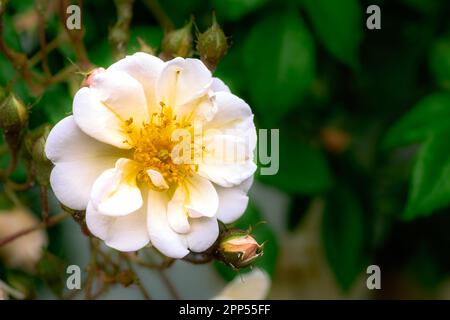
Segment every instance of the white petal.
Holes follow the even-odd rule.
[[[131,160],[122,158],[117,161],[114,169],[105,170],[96,180],[92,188],[91,199],[93,207],[101,214],[113,216],[121,216],[129,214],[141,208],[143,201],[141,192],[137,185],[136,178],[139,168],[138,164]]]
[[[225,84],[221,79],[214,77],[213,80],[211,87],[211,89],[215,92],[225,91],[226,92],[230,92],[230,90],[228,86],[226,85]]]
[[[256,166],[253,160],[253,153],[246,136],[211,134],[206,133],[203,139],[204,150],[202,159],[198,168],[198,174],[224,187],[229,187],[241,184],[245,180],[252,176],[256,170]]]
[[[201,61],[197,59],[185,59],[179,57],[167,62],[158,80],[157,89],[159,100],[171,107],[182,106],[199,98],[207,93],[211,85],[212,81],[211,73]]]
[[[241,128],[242,124],[246,124],[247,120],[252,120],[253,116],[252,112],[250,108],[246,102],[240,98],[228,92],[215,92],[215,101],[217,105],[218,110],[211,122],[208,123],[208,127],[219,129],[231,129],[237,126]]]
[[[183,236],[181,236],[174,231],[169,225],[167,215],[168,195],[164,192],[159,192],[151,190],[150,189],[148,197],[148,230],[152,245],[157,248],[160,252],[169,257],[176,258],[182,258],[188,254],[187,244]]]
[[[244,181],[249,178],[253,175],[257,168],[256,164],[251,159],[243,163],[218,165],[212,164],[203,164],[199,165],[199,169],[198,174],[221,186],[226,187],[231,187],[236,186],[240,184]]]
[[[130,149],[131,145],[126,142],[127,138],[127,134],[125,133],[123,120],[114,113],[108,108],[98,99],[90,88],[84,87],[75,94],[73,105],[73,115],[75,121],[81,130],[90,136],[102,142],[124,149]]]
[[[168,189],[169,187],[167,183],[161,173],[155,170],[151,169],[150,169],[148,170],[147,171],[147,175],[148,174],[152,182],[157,188],[164,189]]]
[[[106,72],[96,75],[90,88],[103,104],[120,118],[124,121],[133,118],[133,122],[138,125],[149,120],[148,108],[143,87],[138,81],[126,72],[114,71],[107,70]]]
[[[114,166],[114,164],[121,152],[120,150],[91,138],[80,130],[74,121],[73,116],[69,116],[60,121],[51,131],[47,139],[45,149],[46,155],[55,165],[51,173],[50,180],[51,185],[57,199],[66,206],[76,210],[82,210],[86,209],[92,186],[96,178],[104,171]]]
[[[219,208],[217,214],[217,218],[224,223],[227,224],[231,223],[237,220],[245,211],[247,207],[249,199],[245,192],[239,187],[224,188],[216,185],[216,189],[219,196]]]
[[[147,216],[146,211],[147,207],[145,206],[129,215],[121,217],[113,217],[100,214],[89,202],[86,213],[86,222],[89,229],[95,236],[105,241],[105,244],[114,249],[125,252],[136,251],[146,246],[149,242],[149,238],[146,221]]]
[[[150,114],[156,110],[156,106],[159,106],[156,96],[156,82],[165,64],[162,60],[157,57],[141,52],[139,52],[120,60],[109,67],[107,71],[121,71],[125,72],[137,80],[143,87],[148,105],[150,109]]]
[[[200,218],[190,219],[191,227],[191,231],[185,235],[188,245],[191,251],[196,252],[203,252],[212,246],[217,239],[219,234],[219,230],[218,223],[216,218],[211,218],[204,217]]]
[[[175,191],[174,195],[173,195],[168,204],[167,211],[168,222],[172,229],[178,233],[185,233],[189,232],[190,228],[187,209],[185,207],[186,196],[186,192],[182,186],[179,186]]]
[[[227,284],[227,285],[218,295],[213,298],[215,300],[262,300],[266,298],[269,292],[270,287],[271,283],[270,278],[266,272],[258,268],[254,268],[251,272],[242,274],[241,276],[237,276],[234,280]]]
[[[216,215],[218,209],[219,203],[219,199],[216,191],[212,183],[206,179],[198,175],[194,175],[194,176],[186,180],[186,185],[188,196],[188,200],[185,204],[185,206],[189,211],[191,217],[212,217]]]

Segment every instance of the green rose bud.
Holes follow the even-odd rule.
[[[19,147],[21,142],[23,130],[28,124],[28,113],[27,109],[20,99],[13,94],[10,94],[4,99],[0,105],[0,128],[3,130],[6,141],[12,150],[17,150]]]
[[[166,33],[163,39],[162,44],[161,58],[164,60],[169,60],[175,57],[188,57],[192,56],[193,39],[191,30],[192,28],[192,20],[182,28]]]
[[[215,14],[213,14],[213,22],[210,28],[203,33],[199,34],[196,48],[200,55],[201,59],[210,70],[213,71],[217,65],[219,61],[223,58],[227,51],[228,47],[227,39],[224,33],[217,22]]]
[[[44,187],[48,187],[50,174],[53,167],[53,165],[47,157],[45,153],[45,148],[46,140],[49,132],[43,133],[43,135],[36,139],[32,146],[31,151],[31,155],[34,167],[36,179],[39,184]]]

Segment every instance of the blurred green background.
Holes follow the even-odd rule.
[[[334,0],[161,0],[160,5],[178,29],[193,16],[200,32],[209,27],[213,10],[231,45],[215,72],[237,95],[245,99],[253,109],[257,128],[280,129],[280,171],[274,176],[257,176],[248,212],[237,224],[244,228],[266,219],[268,223],[256,226],[255,235],[260,242],[267,241],[265,254],[257,264],[272,275],[271,298],[450,298],[450,91],[450,2],[443,0],[392,0],[388,1]],[[36,95],[20,77],[13,83],[14,92],[31,107],[30,127],[34,128],[44,123],[54,124],[71,112],[71,99],[82,78],[80,74],[50,86]],[[82,16],[85,32],[84,41],[91,63],[107,68],[114,61],[107,34],[116,21],[116,9],[111,0],[84,1]],[[40,51],[34,0],[11,0],[4,16],[4,40],[8,46],[31,57]],[[127,52],[131,54],[139,49],[138,37],[157,50],[165,34],[143,0],[135,0]],[[49,54],[49,66],[53,73],[77,62],[74,51],[67,42]],[[69,253],[62,226],[50,230],[49,252],[67,262],[78,252]],[[366,268],[373,263],[381,267],[382,290],[369,291],[365,286]],[[4,55],[0,54],[0,85],[5,86],[16,77],[16,71]],[[366,8],[374,3],[381,8],[381,30],[368,30]],[[56,13],[48,15],[45,32],[48,41],[54,40],[62,29]],[[0,269],[0,277],[22,277],[39,288],[41,280],[3,265]],[[20,195],[36,213],[40,212],[38,190],[34,188]],[[218,264],[214,268],[227,280],[237,276],[234,272]],[[18,183],[26,180],[26,171],[22,163],[13,176]],[[189,292],[188,286],[183,297],[206,297]],[[0,158],[3,167],[7,167],[8,157],[7,153]],[[43,73],[40,63],[35,66],[36,73]]]

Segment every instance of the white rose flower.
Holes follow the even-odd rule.
[[[232,94],[224,83],[213,76],[200,60],[178,58],[165,62],[156,57],[143,53],[136,53],[117,62],[104,71],[93,73],[87,84],[76,93],[73,104],[73,115],[62,120],[50,132],[46,145],[46,155],[55,164],[50,180],[55,196],[65,205],[76,210],[86,210],[86,223],[91,232],[111,247],[121,251],[135,251],[151,243],[162,253],[172,258],[182,258],[190,252],[203,252],[215,242],[219,234],[218,219],[228,224],[240,217],[248,205],[247,193],[256,167],[252,156],[256,145],[256,133],[251,110],[243,100]]]
[[[22,269],[29,272],[33,272],[38,261],[41,259],[43,251],[48,242],[47,233],[43,230],[37,230],[35,231],[20,237],[13,241],[1,247],[0,248],[0,259],[4,261],[8,266]],[[37,225],[39,221],[34,215],[25,208],[21,207],[16,207],[12,209],[0,212],[0,238],[4,238],[23,230]]]
[[[229,283],[224,287],[220,293],[213,298],[213,300],[261,300],[266,299],[270,289],[271,283],[269,275],[263,270],[258,268],[254,268],[251,272],[236,277]]]

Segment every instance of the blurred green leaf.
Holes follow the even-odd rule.
[[[359,47],[362,37],[363,24],[362,17],[363,10],[358,0],[342,0],[338,2],[334,0],[302,0],[301,2],[310,18],[319,38],[327,49],[338,59],[344,63],[354,68],[358,66],[358,55]]]
[[[4,15],[3,20],[4,18],[4,29],[3,36],[5,43],[8,47],[17,51],[20,51],[21,49],[19,38],[15,31],[16,29],[14,26],[12,16],[8,15]]]
[[[250,203],[242,218],[235,223],[234,227],[246,230],[250,227],[253,229],[252,234],[257,241],[257,242],[261,244],[265,242],[264,247],[264,252],[263,256],[259,257],[254,264],[253,267],[258,267],[265,270],[271,277],[273,277],[275,270],[278,253],[278,242],[276,236],[268,224],[262,223],[263,219],[257,208],[251,203]],[[227,266],[221,262],[215,261],[214,265],[218,272],[223,276],[225,280],[230,281],[239,274],[239,273],[232,269],[231,267]],[[241,269],[243,273],[250,271],[250,267]]]
[[[240,94],[244,91],[245,87],[245,80],[242,76],[241,71],[243,67],[242,57],[243,53],[243,45],[234,45],[228,52],[218,65],[216,71],[215,69],[214,75],[222,80],[230,89],[234,94]]]
[[[280,139],[279,162],[279,171],[274,175],[260,175],[259,178],[262,182],[276,187],[291,194],[314,194],[326,191],[332,186],[333,182],[329,166],[326,159],[321,151],[306,144],[303,141],[281,136]]]
[[[114,61],[109,43],[107,38],[105,38],[102,40],[90,50],[88,52],[89,57],[92,63],[93,63],[98,66],[106,68],[111,65]]]
[[[441,6],[443,2],[439,0],[435,1],[414,0],[402,0],[403,3],[408,6],[423,13],[427,14],[431,14],[437,12]]]
[[[0,211],[4,211],[13,208],[14,204],[7,196],[5,193],[6,192],[0,192]]]
[[[265,18],[253,27],[244,44],[243,57],[247,73],[248,88],[250,96],[258,115],[266,126],[272,126],[278,123],[287,112],[298,105],[310,87],[315,75],[315,54],[314,45],[308,30],[299,16],[294,10],[277,13]]]
[[[326,257],[334,273],[336,280],[344,291],[348,291],[356,278],[362,270],[366,261],[366,257],[364,253],[364,223],[363,210],[360,203],[353,190],[351,190],[344,184],[340,184],[339,188],[334,189],[328,196],[324,213],[322,224],[322,236]]]
[[[434,76],[436,82],[443,88],[450,89],[450,37],[445,39],[440,39],[434,44],[432,48],[429,62],[431,71]]]
[[[51,290],[56,296],[61,297],[65,286],[65,263],[61,259],[45,250],[42,259],[38,262],[37,269],[38,275],[42,278]]]
[[[450,203],[450,149],[447,144],[450,139],[450,129],[448,130],[433,134],[423,145],[417,157],[413,172],[409,196],[406,209],[403,218],[409,220],[432,213],[434,210],[442,208]]]
[[[72,109],[72,101],[67,89],[65,85],[61,84],[56,84],[47,88],[42,97],[34,108],[41,110],[45,115],[48,122],[52,124],[56,124],[58,122],[62,119],[70,114]]]
[[[245,15],[259,8],[269,1],[267,0],[212,0],[213,7],[217,12],[218,17],[221,19],[234,21],[241,18]]]
[[[450,93],[435,93],[426,97],[420,101],[404,116],[392,126],[384,138],[382,144],[384,148],[392,148],[422,141],[429,137],[430,135],[450,128],[450,123],[448,120],[450,117]]]

